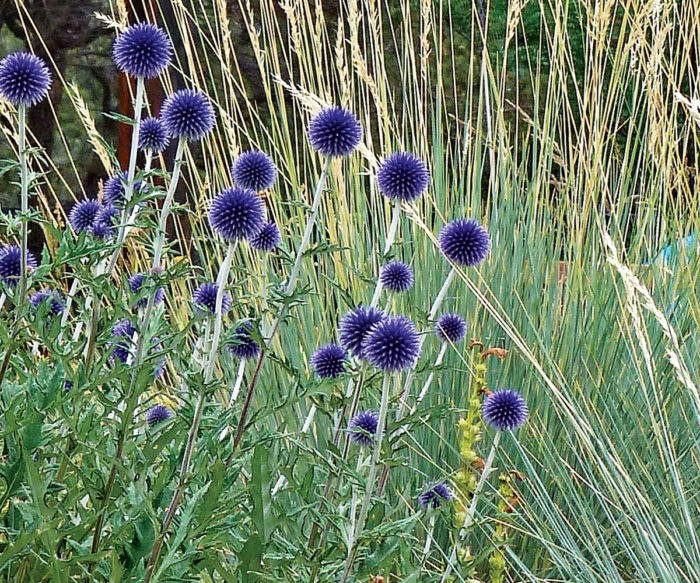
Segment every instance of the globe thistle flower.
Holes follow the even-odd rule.
[[[173,416],[173,412],[168,407],[158,404],[151,407],[146,411],[145,416],[148,427],[152,427],[169,419]]]
[[[136,330],[133,324],[130,320],[126,319],[117,323],[112,329],[112,336],[123,339],[112,342],[114,348],[110,357],[111,360],[118,360],[122,363],[127,363],[131,354],[130,345],[131,347],[131,340],[136,332]]]
[[[116,230],[115,219],[120,213],[116,206],[112,205],[103,205],[96,215],[90,230],[93,235],[99,238],[107,238],[113,236]]]
[[[407,291],[413,286],[414,280],[414,274],[410,267],[406,264],[398,260],[394,260],[386,264],[381,268],[380,273],[379,280],[383,287],[392,292],[397,293],[402,293]]]
[[[253,338],[251,333],[252,327],[250,323],[247,323],[237,328],[227,344],[227,348],[234,357],[241,359],[253,359],[260,353],[260,346]]]
[[[465,319],[458,314],[452,313],[447,313],[440,316],[435,324],[434,329],[437,336],[442,342],[447,342],[456,343],[460,341],[465,337],[467,328]]]
[[[51,75],[44,61],[35,55],[27,52],[14,52],[4,57],[0,62],[0,95],[15,106],[23,105],[31,107],[45,98],[49,91],[51,83]]]
[[[359,145],[363,134],[363,129],[359,121],[353,113],[340,107],[330,107],[321,111],[311,119],[307,131],[307,136],[312,147],[323,155],[334,157],[342,157],[350,155]]]
[[[170,137],[179,138],[191,141],[200,140],[213,129],[215,121],[215,113],[212,105],[208,97],[202,93],[187,89],[182,89],[170,95],[163,103],[160,115]]]
[[[412,321],[404,316],[389,316],[378,323],[368,332],[363,343],[363,356],[370,364],[387,372],[395,372],[414,366],[420,354],[421,344],[418,333]]]
[[[379,415],[374,411],[368,410],[359,413],[352,417],[348,424],[349,438],[355,443],[364,447],[369,447],[373,445],[375,435],[377,431],[379,420]]]
[[[339,337],[341,345],[347,349],[352,355],[359,358],[363,358],[363,341],[371,328],[386,317],[384,312],[380,309],[373,307],[358,306],[355,310],[351,311],[344,315],[339,324]]]
[[[62,300],[62,296],[59,293],[52,290],[43,290],[34,293],[29,297],[29,301],[32,307],[33,311],[36,311],[42,303],[47,302],[49,306],[47,310],[47,316],[54,316],[63,313],[65,309],[65,306]]]
[[[436,509],[440,507],[444,501],[449,501],[455,498],[449,487],[444,483],[437,483],[419,495],[418,500],[419,503],[422,508],[429,508]]]
[[[392,200],[396,199],[409,202],[418,198],[426,191],[430,183],[430,174],[426,165],[423,161],[412,153],[402,152],[397,152],[384,159],[380,165],[377,174],[377,181],[381,194]]]
[[[444,226],[439,236],[439,245],[444,255],[453,262],[468,267],[477,265],[486,258],[490,250],[490,237],[487,231],[473,219],[458,219]]]
[[[21,273],[21,248],[17,245],[6,245],[0,249],[0,280],[10,288],[14,288],[19,280]],[[38,264],[35,258],[31,252],[27,251],[27,267],[32,269],[36,268]]]
[[[208,215],[210,224],[215,231],[223,238],[227,240],[235,240],[253,237],[265,226],[265,208],[262,198],[252,191],[236,187],[224,190],[213,198]]]
[[[200,316],[204,316],[208,313],[215,314],[216,306],[216,299],[219,287],[216,283],[202,283],[193,294],[192,300],[195,305],[194,309]],[[231,297],[228,292],[224,292],[222,296],[222,315],[226,313],[230,309],[231,303]]]
[[[146,278],[146,274],[140,273],[136,273],[129,277],[128,281],[130,290],[137,295]],[[165,295],[165,290],[161,287],[157,287],[154,293],[154,297],[153,306],[156,306],[163,302]],[[145,308],[148,303],[148,298],[140,298],[135,304],[136,306]]]
[[[128,180],[128,173],[125,171],[111,177],[104,182],[103,189],[103,202],[105,206],[123,204],[125,201],[125,186]],[[134,191],[139,191],[143,189],[145,185],[142,181],[134,182]]]
[[[347,356],[345,350],[336,344],[331,343],[320,347],[313,354],[311,358],[311,364],[314,369],[317,376],[325,379],[332,378],[336,378],[345,372],[345,367]]]
[[[159,153],[165,150],[169,143],[169,138],[168,133],[162,119],[154,117],[148,117],[140,122],[139,127],[139,133],[138,148],[143,151],[148,150],[154,153]]]
[[[254,249],[261,252],[269,252],[276,248],[280,243],[282,238],[279,227],[273,222],[267,222],[258,233],[252,236],[248,239],[249,245]]]
[[[523,397],[516,391],[509,389],[499,389],[489,394],[484,400],[482,406],[482,415],[485,422],[497,429],[503,431],[512,431],[522,426],[528,418],[528,407]]]
[[[271,158],[264,152],[256,150],[251,150],[243,153],[235,160],[231,168],[231,175],[236,185],[242,188],[256,192],[259,192],[270,189],[274,184],[277,176],[277,169]]]
[[[148,79],[155,77],[170,65],[173,48],[169,38],[163,30],[151,23],[138,23],[127,27],[118,35],[114,43],[113,56],[118,69],[134,77],[140,77]]]
[[[77,234],[78,233],[89,231],[94,223],[96,216],[103,206],[95,199],[88,199],[79,202],[74,205],[69,214],[68,221]]]

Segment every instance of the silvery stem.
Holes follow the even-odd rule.
[[[431,512],[429,524],[426,536],[426,540],[419,563],[418,572],[422,570],[429,555],[433,540],[433,535],[435,527],[436,519],[436,512]]]
[[[21,202],[21,216],[20,229],[21,249],[20,276],[18,292],[18,299],[15,305],[19,307],[23,305],[27,289],[27,264],[28,242],[28,202],[29,182],[26,152],[26,104],[21,103],[18,108],[18,120],[20,176]]]
[[[169,216],[180,175],[184,152],[184,148],[186,141],[184,138],[180,138],[177,145],[172,176],[161,211],[156,241],[154,247],[154,252],[152,266],[159,267],[166,235],[167,220]]]
[[[434,377],[434,373],[435,372],[431,371],[422,388],[418,396],[415,404],[411,410],[411,414],[413,414],[422,401],[426,395],[431,385],[432,381]],[[434,367],[437,367],[441,365],[447,350],[449,343],[446,341],[442,343],[442,344],[439,352],[434,363]]]
[[[237,398],[239,393],[243,378],[246,364],[246,359],[241,359],[238,369],[237,374],[233,388],[230,397],[229,401],[228,406],[231,407]]]
[[[395,199],[393,209],[391,224],[385,241],[385,245],[383,255],[387,255],[395,239],[398,228],[401,212],[401,203],[400,199]],[[383,289],[383,285],[378,277],[373,296],[370,305],[372,307],[376,307],[379,301]]]

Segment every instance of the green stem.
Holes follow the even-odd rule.
[[[180,175],[183,161],[184,148],[186,141],[184,138],[180,138],[177,145],[172,176],[168,189],[161,211],[156,241],[154,247],[154,252],[152,266],[159,268],[165,241],[167,220],[169,216]]]
[[[26,105],[22,103],[18,108],[18,118],[20,177],[21,201],[21,220],[20,224],[21,236],[21,251],[20,274],[18,293],[18,299],[15,305],[19,307],[23,306],[27,288],[27,264],[28,242],[28,201],[29,183],[26,150]]]

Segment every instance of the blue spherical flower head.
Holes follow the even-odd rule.
[[[201,316],[205,316],[211,314],[215,314],[216,306],[216,298],[219,287],[216,283],[202,283],[194,293],[192,299],[195,311]],[[231,295],[227,292],[223,292],[222,299],[222,315],[229,311],[231,304]]]
[[[379,418],[378,414],[374,411],[368,410],[357,414],[351,418],[348,425],[349,437],[353,442],[361,446],[366,447],[372,446],[378,428]]]
[[[353,113],[340,107],[330,107],[323,110],[311,119],[307,131],[307,136],[312,147],[323,155],[334,157],[342,157],[350,155],[359,145],[363,135],[363,128],[359,121]]]
[[[421,159],[411,153],[397,152],[383,160],[377,172],[377,181],[381,194],[392,200],[396,199],[409,202],[418,198],[426,191],[430,183],[430,174],[426,165]]]
[[[21,269],[21,248],[17,245],[6,245],[0,249],[0,279],[7,287],[14,288],[20,279]],[[27,267],[31,269],[36,268],[38,264],[35,258],[31,252],[27,251]]]
[[[277,169],[271,158],[265,153],[261,151],[253,150],[243,153],[235,160],[231,168],[231,175],[236,185],[242,188],[258,192],[270,189],[274,185],[277,175]]]
[[[112,329],[112,336],[122,339],[112,342],[113,347],[114,347],[110,357],[111,360],[118,360],[122,363],[127,363],[131,354],[131,341],[136,331],[133,324],[130,320],[126,319],[116,324]]]
[[[169,143],[169,137],[164,123],[160,118],[152,117],[148,117],[140,122],[139,127],[139,135],[138,148],[143,151],[150,151],[154,153],[159,153],[165,150]]]
[[[486,258],[490,250],[490,237],[487,231],[473,219],[458,219],[444,226],[439,236],[439,245],[444,255],[452,261],[463,266],[475,266]]]
[[[63,313],[65,308],[60,294],[52,290],[43,290],[34,293],[28,298],[34,312],[43,304],[47,306],[47,315],[51,317]]]
[[[364,357],[369,363],[386,372],[393,372],[403,370],[414,366],[420,354],[421,345],[418,333],[415,326],[411,320],[404,316],[389,316],[378,323],[369,331],[363,343],[363,351]]]
[[[236,187],[226,189],[214,197],[210,206],[208,215],[210,224],[215,231],[223,238],[227,240],[235,240],[254,237],[265,226],[265,208],[262,198],[252,191]]]
[[[437,483],[421,493],[418,499],[419,503],[422,508],[429,508],[436,509],[440,507],[443,502],[453,500],[455,497],[446,483]]]
[[[15,106],[23,105],[31,107],[45,98],[49,91],[51,83],[51,75],[44,61],[35,55],[27,52],[14,52],[0,60],[0,95]]]
[[[435,324],[434,329],[437,336],[442,342],[448,342],[455,343],[460,341],[465,337],[467,328],[465,320],[460,315],[453,313],[448,313],[440,316]]]
[[[251,324],[247,323],[237,328],[227,344],[227,348],[234,357],[241,359],[252,359],[259,355],[260,350],[260,346],[253,338],[251,333],[252,329]]]
[[[313,354],[311,358],[311,364],[314,369],[317,376],[325,379],[332,378],[336,378],[345,372],[345,368],[347,357],[345,350],[336,344],[331,343],[320,347]]]
[[[170,137],[192,141],[200,140],[213,129],[215,121],[215,113],[212,105],[208,97],[202,93],[187,89],[182,89],[172,94],[164,101],[160,115]]]
[[[140,273],[136,273],[129,277],[128,281],[130,290],[135,294],[137,294],[146,279],[146,274]],[[163,302],[165,295],[165,290],[161,287],[157,287],[154,293],[154,297],[153,306],[156,306]],[[145,308],[148,303],[148,298],[140,298],[135,304],[136,306]]]
[[[103,205],[96,215],[92,225],[89,230],[95,237],[102,238],[107,238],[113,236],[116,231],[116,224],[119,214],[119,209],[113,205]]]
[[[383,287],[392,292],[397,293],[402,293],[407,291],[413,286],[414,280],[414,274],[410,267],[406,264],[398,260],[394,260],[384,265],[381,269],[379,279]]]
[[[386,317],[384,312],[378,308],[359,306],[356,309],[344,315],[339,324],[339,337],[341,345],[345,347],[352,355],[359,358],[363,358],[363,341],[371,328]]]
[[[88,199],[83,201],[76,203],[70,211],[68,219],[73,229],[78,233],[89,231],[94,223],[96,216],[103,206],[95,199]]]
[[[250,237],[248,241],[251,247],[256,250],[262,252],[269,252],[275,249],[280,243],[282,239],[279,227],[273,222],[267,222],[258,233]]]
[[[127,27],[114,41],[113,56],[118,69],[134,77],[141,77],[148,79],[155,77],[170,64],[173,48],[169,38],[163,30],[151,23],[138,23]]]
[[[113,176],[104,182],[103,189],[103,202],[105,206],[114,205],[122,205],[125,201],[125,186],[128,180],[128,173],[125,171],[121,173]],[[140,191],[146,186],[142,181],[134,182],[134,191]]]
[[[528,418],[528,407],[523,397],[516,391],[509,389],[499,389],[489,394],[484,400],[482,404],[482,415],[485,422],[497,429],[503,431],[512,431],[522,426]]]
[[[172,411],[168,407],[158,404],[151,407],[146,411],[145,416],[148,427],[152,427],[165,421],[171,418],[173,415]]]

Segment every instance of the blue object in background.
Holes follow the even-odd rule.
[[[680,257],[689,257],[695,250],[697,244],[695,233],[691,233],[683,239],[676,240],[665,247],[660,251],[652,262],[647,261],[643,264],[647,265],[650,263],[665,264],[669,266],[675,265]]]

